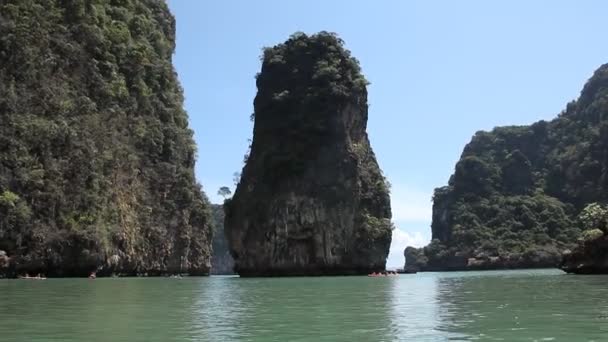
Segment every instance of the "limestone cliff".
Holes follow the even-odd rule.
[[[371,149],[366,130],[368,113],[366,81],[361,74],[358,63],[343,46],[343,42],[333,34],[322,32],[311,36],[300,33],[294,35],[284,43],[264,50],[261,72],[257,76],[258,92],[254,102],[254,129],[251,150],[233,198],[225,204],[226,214],[225,225],[226,233],[235,263],[235,271],[243,276],[314,275],[331,274],[361,274],[384,269],[391,240],[391,214],[388,188]]]
[[[409,251],[410,260],[423,270],[450,270],[535,267],[555,267],[559,265],[562,252],[574,247],[581,230],[581,224],[577,218],[584,207],[593,202],[608,203],[608,65],[602,65],[585,85],[578,100],[570,102],[558,117],[550,121],[540,121],[528,126],[497,127],[490,132],[478,132],[464,149],[447,186],[436,189],[433,200],[432,242],[420,252]],[[596,243],[587,244],[591,249],[589,254],[583,253],[580,246],[566,259],[568,264],[578,256],[586,258],[593,254],[603,259],[597,251],[605,245],[599,238]]]
[[[201,275],[209,273],[211,232],[208,203],[194,177],[195,146],[183,106],[183,95],[171,60],[175,45],[175,21],[163,0],[84,1],[0,0],[0,277],[39,272],[51,276],[85,276],[96,269],[99,275],[185,273]]]

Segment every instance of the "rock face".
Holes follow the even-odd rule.
[[[225,204],[226,213],[225,228],[237,272],[242,276],[320,275],[329,274],[361,274],[384,269],[391,241],[391,214],[388,187],[372,152],[366,131],[368,112],[366,82],[360,71],[358,63],[343,46],[343,42],[333,34],[322,32],[315,35],[296,34],[284,43],[264,50],[262,69],[257,78],[258,92],[254,102],[254,130],[251,150],[233,198]]]
[[[0,275],[13,276],[22,273],[43,273],[49,276],[85,276],[96,269],[99,274],[138,274],[187,273],[199,275],[209,273],[211,232],[208,204],[194,178],[195,147],[187,116],[183,109],[183,95],[170,59],[175,45],[175,22],[163,0],[81,1],[7,0],[0,2],[0,249],[7,254],[0,256]]]
[[[424,254],[422,249],[419,249],[409,246],[404,250],[404,255],[406,262],[404,266],[403,270],[408,271],[413,271],[417,272],[421,270],[426,267],[428,260]]]
[[[10,259],[5,251],[1,250],[0,251],[0,278],[3,278],[8,270],[10,266]]]
[[[222,205],[211,205],[213,221],[213,231],[214,231],[212,244],[213,250],[211,262],[211,274],[218,275],[227,275],[234,274],[234,261],[230,253],[224,231],[224,210]]]
[[[571,251],[564,253],[560,268],[568,273],[587,274],[608,274],[608,236],[602,234],[601,236],[585,241],[581,241],[581,243]]]
[[[607,203],[608,197],[608,66],[604,65],[598,69],[585,86],[578,100],[571,102],[557,118],[549,122],[540,121],[528,126],[499,127],[490,132],[478,132],[466,147],[447,186],[436,189],[433,200],[432,243],[422,250],[406,252],[407,263],[424,270],[457,270],[536,267],[555,267],[560,264],[561,252],[573,248],[581,231],[581,224],[578,219],[579,214],[590,202]],[[599,242],[592,246],[604,246]],[[581,255],[576,249],[573,255]]]
[[[589,274],[608,273],[608,205],[597,203],[591,203],[585,207],[579,215],[578,219],[581,226],[584,230],[578,240],[578,244],[572,251],[568,250],[564,255],[560,266],[563,270],[569,273]]]

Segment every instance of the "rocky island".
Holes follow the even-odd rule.
[[[122,275],[178,273],[201,275],[210,273],[211,231],[209,205],[194,177],[196,149],[183,105],[183,94],[171,61],[175,45],[175,21],[163,0],[83,1],[9,0],[0,2],[0,277],[41,273],[51,276],[86,276],[94,270],[99,275],[117,274]]]
[[[592,203],[608,203],[608,65],[602,65],[584,87],[578,100],[569,103],[558,117],[550,121],[540,121],[528,126],[499,127],[490,132],[478,132],[465,148],[448,185],[435,190],[433,199],[432,242],[422,249],[409,247],[405,250],[406,268],[433,271],[541,267],[556,267],[561,264],[564,269],[571,272],[588,273],[607,272],[606,241],[602,230],[590,231],[581,220],[584,209]],[[579,246],[571,252],[579,240]],[[566,253],[562,263],[562,252]]]
[[[300,275],[363,274],[384,269],[391,241],[392,223],[388,185],[379,168],[366,133],[368,114],[366,81],[357,62],[344,47],[341,39],[330,33],[322,32],[311,36],[301,33],[294,34],[284,43],[264,49],[261,72],[256,77],[258,91],[254,101],[254,127],[251,149],[233,198],[225,203],[225,230],[237,274],[243,276],[283,276]]]

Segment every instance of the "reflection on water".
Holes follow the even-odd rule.
[[[204,288],[196,310],[201,326],[219,340],[274,341],[302,340],[307,337],[312,341],[360,341],[390,340],[389,317],[390,313],[386,311],[392,288],[391,282],[364,277],[334,277],[330,278],[293,278],[247,279],[232,278],[222,282],[216,282]],[[217,316],[209,315],[210,302],[223,309]]]
[[[146,341],[169,341],[174,332],[184,331],[190,328],[183,324],[183,317],[188,314],[188,305],[192,294],[171,295],[185,288],[182,283],[169,282],[162,279],[101,279],[94,281],[83,279],[52,279],[44,281],[6,280],[0,282],[0,341],[98,341],[121,340]]]
[[[438,313],[435,294],[437,287],[437,277],[422,273],[414,275],[404,275],[400,276],[399,280],[392,282],[392,286],[390,306],[391,332],[391,340],[410,341],[415,341],[432,340],[437,334],[435,329],[438,321]]]
[[[577,277],[550,270],[450,273],[426,273],[383,278],[353,277],[246,279],[227,277],[170,279],[166,278],[137,279],[50,279],[46,281],[0,280],[0,341],[276,341],[589,341],[608,341],[608,276]]]
[[[556,270],[526,270],[506,272],[502,271],[447,274],[438,277],[437,300],[440,311],[439,330],[448,333],[458,333],[461,340],[505,341],[608,341],[608,318],[605,314],[608,308],[608,289],[605,285],[608,277],[604,276],[581,277],[568,275]]]
[[[219,340],[232,341],[243,340],[244,335],[241,331],[242,323],[242,317],[248,315],[247,308],[244,304],[249,296],[245,292],[245,288],[238,285],[241,280],[237,277],[216,277],[200,288],[201,292],[197,297],[191,308],[192,312],[191,324],[192,328],[190,336],[190,340],[196,341],[200,340],[203,336],[213,337],[214,340]],[[206,333],[201,335],[201,331]]]

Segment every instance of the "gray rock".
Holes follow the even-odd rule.
[[[310,37],[303,35],[271,49],[266,53],[261,72],[257,79],[258,91],[255,101],[255,115],[254,132],[250,154],[233,198],[225,204],[226,213],[225,230],[237,272],[242,276],[321,275],[330,274],[363,274],[384,269],[391,241],[390,202],[388,188],[371,149],[366,130],[368,114],[367,93],[364,85],[356,86],[350,79],[364,80],[337,38],[331,34],[321,33]],[[336,66],[334,78],[344,83],[337,86],[314,77],[318,71],[313,66],[336,62],[340,57],[344,63]]]

